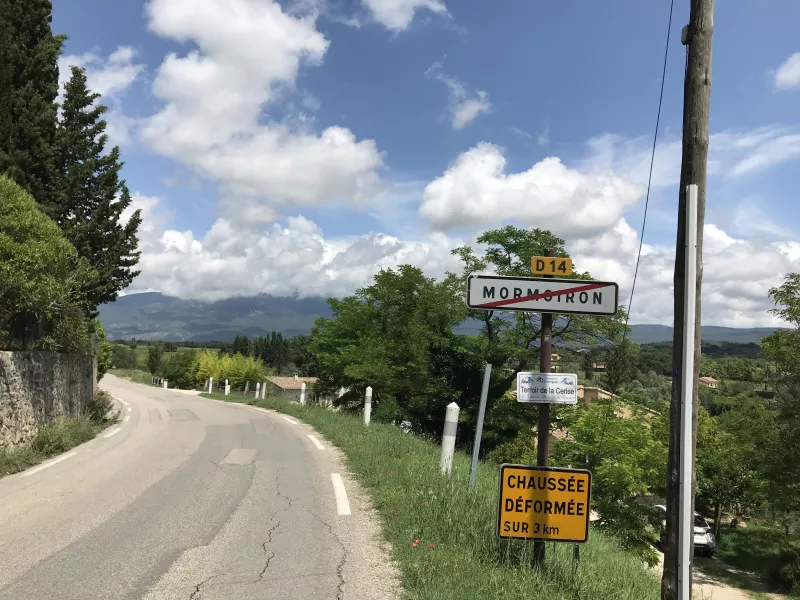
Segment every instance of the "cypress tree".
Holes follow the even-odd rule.
[[[6,174],[30,194],[50,213],[55,172],[54,150],[57,122],[58,66],[57,62],[65,36],[54,36],[51,29],[52,7],[50,0],[0,0],[0,174]]]
[[[139,259],[136,234],[141,221],[140,211],[135,211],[125,224],[121,219],[122,212],[131,204],[131,196],[124,180],[120,180],[120,171],[123,165],[117,145],[107,152],[105,148],[107,143],[106,122],[101,118],[108,108],[95,102],[101,96],[88,90],[85,70],[72,66],[71,77],[66,85],[61,120],[58,128],[56,140],[59,185],[55,194],[53,216],[70,242],[99,274],[98,282],[85,291],[88,303],[93,310],[100,304],[113,301],[121,290],[128,286],[139,273],[134,269]]]

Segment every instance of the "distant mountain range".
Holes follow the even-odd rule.
[[[234,298],[213,302],[186,300],[153,292],[121,296],[117,301],[100,307],[100,318],[110,339],[129,339],[173,341],[232,341],[237,334],[252,337],[266,335],[273,331],[280,331],[286,336],[309,333],[316,318],[332,316],[325,298],[276,297],[268,295]],[[732,328],[712,326],[702,326],[703,341],[714,342],[724,341],[741,343],[760,342],[760,338],[773,332],[772,328]],[[632,326],[631,340],[639,343],[672,341],[672,328],[664,325],[641,324]],[[465,324],[462,331],[472,333],[477,329]]]

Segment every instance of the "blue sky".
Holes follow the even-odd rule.
[[[274,0],[152,0],[148,2],[76,0],[54,6],[53,31],[69,35],[62,63],[83,65],[108,106],[112,139],[122,146],[126,178],[144,213],[142,274],[134,287],[203,299],[255,293],[347,294],[381,268],[412,261],[434,276],[458,267],[448,249],[474,240],[481,231],[507,223],[546,227],[565,238],[579,266],[629,289],[643,207],[643,192],[656,113],[669,5],[668,1],[596,3],[423,0],[303,1],[277,4]],[[759,1],[718,4],[715,19],[704,323],[742,326],[772,324],[765,292],[789,270],[800,270],[798,179],[800,143],[800,43],[796,34],[800,5],[796,1]],[[684,56],[679,32],[688,19],[688,1],[677,1],[675,7],[653,190],[633,322],[671,322],[669,291],[679,168]]]

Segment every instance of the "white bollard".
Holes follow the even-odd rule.
[[[245,396],[248,393],[249,389],[249,381],[247,381],[246,384],[244,392]]]
[[[230,387],[229,382],[226,378],[225,383],[225,389],[224,393],[226,396],[230,395]]]
[[[208,383],[208,393],[211,394],[213,389],[213,377],[210,377]]]
[[[301,384],[300,396],[300,400],[299,401],[301,405],[305,405],[306,384],[307,383],[303,382]]]
[[[168,382],[167,380],[164,380],[162,381],[163,389],[168,389]]]
[[[256,381],[255,398],[260,398],[260,383]]]
[[[372,395],[373,391],[371,387],[367,386],[365,393],[364,408],[364,413],[363,417],[365,426],[369,426],[371,418],[371,413]]]
[[[440,470],[442,474],[450,475],[452,467],[453,456],[456,439],[458,421],[460,410],[459,406],[454,401],[447,406],[443,434],[440,461]]]
[[[265,380],[262,384],[261,391],[261,399],[263,399],[265,398],[267,383]]]

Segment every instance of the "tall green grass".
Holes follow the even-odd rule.
[[[383,523],[383,530],[402,572],[403,583],[409,597],[422,600],[506,599],[545,600],[646,600],[659,598],[659,584],[638,559],[621,549],[616,542],[594,529],[589,542],[581,547],[579,564],[573,562],[573,545],[548,543],[546,563],[541,570],[532,566],[532,543],[498,540],[495,534],[498,470],[489,464],[479,464],[477,487],[473,490],[468,490],[469,456],[455,455],[452,476],[448,479],[438,473],[439,447],[390,425],[375,423],[366,428],[359,418],[313,406],[302,406],[274,398],[259,400],[230,397],[226,399],[275,409],[297,417],[313,426],[346,453],[352,470],[370,494]]]
[[[33,439],[27,444],[12,448],[0,448],[0,477],[19,472],[92,439],[105,427],[117,419],[118,415],[113,409],[113,404],[107,394],[100,391],[81,417],[59,419],[50,425],[40,428]]]

